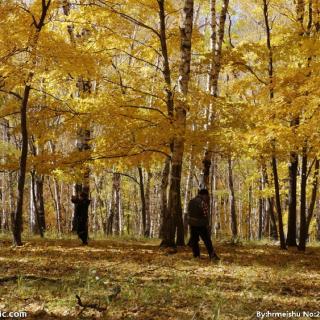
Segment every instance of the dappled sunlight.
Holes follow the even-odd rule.
[[[265,245],[261,246],[249,245],[232,246],[219,243],[215,245],[221,257],[221,263],[211,263],[204,252],[201,259],[193,259],[190,248],[180,248],[177,253],[169,255],[152,241],[141,244],[133,241],[100,240],[91,242],[90,246],[77,246],[76,240],[44,241],[33,239],[30,244],[17,250],[3,243],[0,256],[0,285],[1,300],[6,309],[16,305],[22,310],[26,310],[37,319],[61,319],[69,317],[74,320],[79,309],[75,295],[79,294],[86,303],[102,305],[105,311],[98,311],[94,308],[85,310],[84,316],[111,320],[124,319],[192,319],[195,313],[201,314],[201,319],[210,319],[219,308],[220,319],[249,319],[258,310],[316,309],[319,303],[320,281],[320,249],[315,247],[311,248],[313,256],[298,254],[294,251],[281,252],[277,247]],[[122,291],[113,299],[106,298],[118,286]],[[41,297],[37,294],[41,289]]]

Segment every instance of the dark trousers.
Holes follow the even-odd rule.
[[[191,238],[190,236],[189,244],[192,248],[194,258],[195,257],[199,257],[200,255],[200,251],[199,242],[200,238],[202,239],[205,245],[209,255],[210,256],[214,255],[214,251],[210,235],[207,227],[202,227],[190,226]]]
[[[78,230],[77,233],[79,237],[82,241],[83,244],[88,244],[88,230]]]
[[[87,217],[82,218],[84,219],[79,219],[77,229],[77,233],[79,237],[82,241],[83,244],[88,244],[88,224]]]

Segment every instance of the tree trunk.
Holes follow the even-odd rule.
[[[113,231],[112,232],[113,228],[114,212],[114,198],[113,196],[114,192],[112,189],[111,197],[111,201],[107,204],[106,205],[106,210],[107,208],[106,215],[107,215],[106,222],[105,231],[106,235],[112,235]]]
[[[266,200],[266,208],[267,214],[270,220],[270,229],[269,236],[273,238],[276,242],[278,239],[278,233],[276,219],[274,211],[274,198],[272,197],[268,197]]]
[[[13,223],[13,244],[16,246],[21,246],[22,244],[21,236],[23,219],[22,218],[23,209],[25,180],[27,164],[28,144],[27,112],[28,103],[30,94],[31,87],[31,83],[33,79],[34,75],[33,71],[29,72],[26,82],[20,108],[20,125],[22,140],[22,144],[19,165],[18,186],[18,190],[16,210],[13,215],[12,219]],[[42,0],[42,10],[41,15],[38,22],[34,24],[35,28],[35,32],[32,44],[27,48],[30,50],[35,50],[39,39],[40,33],[44,25],[46,16],[52,0],[48,0],[48,2]],[[35,55],[32,59],[32,69],[36,66],[37,56]]]
[[[44,189],[43,191],[44,185],[44,176],[36,176],[36,186],[37,194],[36,192],[38,207],[39,225],[40,225],[41,233],[45,232],[46,228],[45,210],[44,197]]]
[[[2,231],[9,231],[10,229],[10,217],[12,214],[12,204],[13,200],[11,196],[13,196],[12,176],[12,172],[10,170],[8,174],[7,175],[4,171],[3,175],[2,204],[3,205],[2,212],[1,227]],[[9,121],[5,119],[3,119],[3,140],[7,142],[8,143],[10,143],[10,138]]]
[[[56,225],[58,232],[59,235],[62,234],[62,222],[61,224],[62,217],[61,202],[61,198],[60,194],[59,185],[57,180],[54,176],[53,180],[54,186],[54,200],[56,212]]]
[[[14,180],[17,180],[15,179],[14,178],[14,173],[10,171],[8,174],[9,192],[9,204],[10,216],[10,220],[11,224],[10,225],[13,229],[13,217],[15,210],[15,199],[14,184]]]
[[[149,171],[147,171],[147,181],[145,195],[146,216],[146,229],[144,235],[146,237],[151,237],[151,189],[150,191],[151,185],[152,173]]]
[[[313,215],[315,205],[317,196],[318,186],[319,167],[320,162],[319,159],[316,159],[315,162],[315,166],[313,179],[312,186],[312,191],[311,198],[308,210],[307,220],[307,224],[306,229],[307,229],[307,233],[309,233],[309,229],[310,225]]]
[[[40,234],[41,237],[44,237],[45,225],[44,211],[43,190],[43,182],[41,178],[41,182],[34,171],[32,171],[31,174],[30,198],[30,229],[33,234]]]
[[[236,213],[236,204],[234,186],[233,178],[232,161],[230,157],[228,159],[228,174],[229,194],[230,216],[231,229],[232,235],[232,241],[236,240],[238,236],[237,220]]]
[[[259,198],[259,211],[258,222],[259,220],[258,227],[258,239],[260,240],[262,239],[263,229],[263,217],[264,203],[262,195],[260,195]],[[259,191],[262,192],[263,188],[263,184],[262,177],[259,180]]]
[[[269,216],[270,228],[270,232],[269,236],[271,236],[274,240],[278,240],[278,233],[276,220],[274,212],[274,198],[272,197],[268,197],[266,200],[266,211],[268,218]],[[263,163],[262,168],[262,174],[263,184],[269,186],[269,180],[266,166]]]
[[[18,188],[18,192],[16,210],[13,216],[13,244],[16,246],[21,246],[22,244],[21,238],[22,228],[22,219],[24,191],[25,185],[26,167],[27,163],[28,143],[27,115],[27,108],[31,87],[30,85],[27,85],[24,90],[24,94],[22,103],[20,109],[21,125],[22,145],[19,165]],[[33,77],[33,73],[30,73],[28,78],[29,78],[27,83],[31,81]]]
[[[1,194],[2,202],[2,210],[1,223],[0,227],[3,232],[9,230],[9,211],[10,213],[9,208],[8,202],[9,196],[9,190],[8,186],[9,182],[6,178],[6,173],[3,173],[2,178],[2,190]]]
[[[184,234],[187,235],[188,233],[188,204],[192,196],[193,183],[194,177],[193,178],[194,172],[194,156],[193,151],[191,148],[190,155],[190,161],[187,178],[186,180],[185,193],[183,210],[184,220]]]
[[[113,235],[111,234],[119,235],[120,233],[120,189],[121,177],[119,173],[113,173],[112,184],[112,192],[111,197],[110,208],[107,220],[107,225],[106,229],[107,231],[107,235]]]
[[[299,243],[299,247],[298,247],[300,251],[305,251],[306,245],[307,235],[307,231],[306,210],[306,197],[307,175],[307,160],[306,147],[304,147],[302,158],[301,171],[301,185],[300,206],[300,226]]]
[[[202,174],[200,185],[200,189],[207,189],[208,191],[211,189],[210,182],[210,176],[211,160],[212,152],[206,151],[205,154],[204,158],[202,162],[203,165]]]
[[[298,162],[298,154],[294,151],[290,152],[289,175],[289,190],[288,201],[289,205],[288,220],[287,245],[290,246],[297,246],[296,237],[297,239],[297,217],[297,184]],[[296,0],[296,6],[297,20],[300,25],[298,36],[302,36],[304,32],[303,19],[304,21],[304,0]],[[299,114],[298,116],[294,116],[290,122],[290,126],[295,132],[295,128],[300,124]],[[302,222],[305,223],[305,221]],[[302,227],[305,228],[305,226]]]
[[[43,187],[43,183],[44,177],[38,174],[34,168],[31,172],[31,180],[30,213],[31,218],[30,220],[31,224],[30,225],[32,233],[36,234],[40,234],[43,238],[46,227],[45,224],[45,211],[44,206]],[[30,147],[32,155],[35,157],[39,154],[39,148],[35,144],[33,135],[30,140]]]
[[[167,45],[166,26],[165,0],[158,0],[159,12],[160,34],[160,42],[161,50],[163,61],[163,75],[165,82],[166,101],[167,107],[168,116],[173,120],[174,114],[174,105],[172,88],[171,81],[171,73],[169,59],[168,49]],[[160,223],[159,236],[162,240],[160,246],[171,246],[175,244],[170,242],[169,236],[171,228],[172,228],[173,220],[169,211],[168,204],[167,189],[169,184],[170,166],[170,158],[168,157],[165,161],[164,168],[162,174],[161,188],[160,195]],[[171,152],[173,145],[171,141],[170,146]]]
[[[77,181],[74,185],[74,196],[79,197],[81,193],[83,193],[87,194],[89,199],[90,189],[90,171],[89,167],[85,165],[83,172],[81,181]],[[89,130],[81,128],[78,130],[78,134],[76,144],[77,149],[79,152],[83,152],[87,151],[91,148],[89,144],[91,134],[90,130]],[[75,216],[76,205],[74,205],[74,214]]]
[[[269,87],[269,97],[271,102],[274,97],[273,79],[274,75],[273,62],[273,51],[271,43],[271,30],[269,20],[269,11],[268,7],[269,3],[265,0],[263,0],[263,13],[266,33],[267,39],[266,43],[268,51],[268,65]],[[281,249],[286,249],[285,237],[284,235],[281,205],[280,190],[279,185],[277,165],[277,161],[275,155],[273,155],[271,164],[274,178],[275,198],[278,217],[279,228],[280,244]],[[275,148],[275,141],[272,141],[273,148]],[[270,208],[272,204],[271,204],[269,200]],[[274,224],[274,225],[276,229],[276,224]]]
[[[183,225],[180,186],[181,180],[182,162],[184,147],[184,138],[175,138],[174,143],[171,161],[171,165],[170,180],[169,189],[168,212],[169,224],[167,225],[168,229],[166,230],[165,239],[166,246],[175,246],[175,236],[177,231],[177,245],[184,245],[184,230]]]
[[[177,230],[177,245],[184,245],[184,232],[182,215],[181,196],[180,192],[181,182],[181,175],[185,141],[186,119],[188,107],[186,104],[186,98],[185,100],[178,100],[175,109],[175,126],[176,134],[172,141],[171,164],[168,206],[168,228],[165,232],[163,240],[163,244],[167,246],[175,246],[175,235]],[[179,71],[179,90],[184,97],[187,98],[188,90],[188,86],[190,77],[191,55],[192,34],[193,24],[194,0],[185,0],[184,5],[180,29],[181,41],[180,45],[181,61]]]
[[[162,173],[161,185],[160,190],[160,221],[159,238],[164,239],[166,231],[170,227],[168,226],[169,220],[168,216],[167,191],[169,182],[170,166],[170,159],[168,156],[165,161],[164,166]],[[165,246],[165,243],[162,242],[161,245]]]
[[[297,185],[298,158],[298,155],[294,152],[290,153],[289,176],[289,184],[288,203],[289,207],[288,216],[288,221],[287,244],[289,246],[297,246],[296,237],[296,230],[297,226],[296,219]]]
[[[138,167],[139,179],[140,196],[141,200],[141,213],[142,229],[142,233],[145,237],[146,235],[147,230],[146,225],[146,203],[144,186],[143,171],[141,166]]]
[[[115,199],[114,204],[115,205],[114,210],[114,234],[118,236],[121,234],[121,202],[120,204],[121,198],[120,194],[121,186],[121,177],[119,173],[115,173],[114,176],[114,184],[115,190],[114,188],[115,193],[114,195]]]
[[[225,30],[225,25],[229,4],[229,0],[223,0],[219,19],[219,24],[218,35],[216,44],[212,44],[214,52],[213,63],[212,73],[211,80],[211,86],[210,84],[211,89],[211,93],[215,96],[217,96],[218,90],[218,81],[220,73],[221,67],[222,49],[222,45],[224,40]],[[214,31],[212,31],[212,37],[211,35],[212,43],[214,40]],[[216,2],[212,0],[211,9],[212,16],[214,13],[214,11],[212,11],[213,2]],[[215,25],[213,22],[213,26]]]
[[[169,59],[168,49],[167,45],[166,26],[165,0],[158,0],[159,12],[160,34],[160,42],[161,50],[163,61],[163,76],[166,84],[165,88],[167,109],[168,115],[173,121],[174,113],[174,105],[172,88],[171,81],[171,73]],[[160,246],[174,246],[174,241],[170,244],[170,231],[173,227],[173,219],[169,211],[167,193],[167,189],[169,184],[170,166],[170,159],[166,158],[162,176],[161,189],[161,224],[160,228],[159,235],[162,240]],[[171,141],[170,146],[171,152],[172,150],[173,144]]]
[[[50,182],[51,178],[49,181],[49,187],[53,200],[55,209],[56,217],[56,227],[58,231],[58,234],[61,235],[62,233],[62,221],[61,223],[62,217],[61,198],[59,187],[59,184],[56,178],[57,177],[53,177],[53,186],[54,192],[52,192],[52,189],[50,185]],[[49,145],[51,150],[51,153],[54,154],[55,152],[55,146],[53,142],[51,141],[49,141]]]
[[[103,200],[102,199],[102,193],[104,182],[104,178],[103,176],[97,177],[99,176],[95,176],[94,180],[96,192],[96,198],[95,196],[96,204],[96,212],[95,217],[96,231],[103,230],[101,231],[105,232],[106,221],[105,221],[103,212],[104,214],[105,205]]]
[[[301,31],[302,33],[304,28],[303,25],[304,18],[305,6],[305,0],[296,0],[295,2],[296,6],[297,20],[299,23],[301,27]]]
[[[98,224],[98,202],[97,197],[94,197],[93,201],[92,212],[92,230],[94,234],[96,234],[99,228]]]
[[[4,173],[2,174],[1,183],[0,195],[1,203],[1,210],[2,212],[0,218],[0,230],[3,231],[3,221],[5,220],[6,212],[5,194],[5,175]]]
[[[249,241],[252,240],[252,224],[251,226],[252,218],[252,186],[250,183],[248,194],[248,219],[247,223],[248,227],[248,239]]]
[[[29,207],[29,227],[30,233],[35,234],[39,234],[39,229],[37,216],[35,206],[35,198],[34,200],[35,195],[34,188],[35,190],[34,183],[34,179],[31,174],[30,187]]]
[[[216,0],[210,0],[211,32],[210,40],[211,58],[210,69],[208,79],[208,90],[212,96],[217,97],[218,93],[218,82],[221,69],[222,49],[223,42],[225,33],[225,25],[227,13],[228,12],[229,0],[223,0],[219,20],[219,26],[217,26],[216,4]],[[202,160],[203,166],[202,172],[203,180],[201,186],[203,188],[210,190],[210,186],[209,184],[210,180],[209,177],[211,162],[213,146],[213,142],[209,142],[209,146],[205,153],[203,161]],[[214,111],[210,109],[209,114],[209,122],[208,126],[212,125],[214,116]]]
[[[279,228],[280,244],[281,249],[286,249],[286,244],[283,227],[282,212],[280,194],[279,182],[278,177],[277,162],[275,156],[273,156],[272,159],[272,167],[274,179],[275,196],[276,202],[276,207],[278,215]]]
[[[76,145],[78,151],[83,152],[87,151],[91,149],[89,142],[91,138],[91,131],[86,126],[78,128],[78,132],[77,136]],[[90,170],[88,166],[85,166],[81,181],[77,181],[74,185],[74,195],[79,198],[80,193],[86,193],[89,197],[90,189],[90,181],[89,183],[90,176]],[[92,86],[92,82],[83,78],[82,76],[79,76],[76,86],[78,88],[77,92],[76,97],[79,98],[91,93]],[[74,34],[74,29],[73,25],[68,25],[67,28],[68,34],[69,32],[70,42],[75,46],[76,44],[76,38]],[[71,7],[70,1],[65,0],[62,5],[63,11],[65,16],[69,16]],[[74,215],[75,213],[75,205],[74,207]]]
[[[211,225],[211,233],[215,234],[216,236],[217,226],[221,225],[220,224],[220,221],[218,217],[219,214],[218,209],[218,199],[216,193],[215,193],[217,189],[217,163],[216,158],[213,158],[213,164],[211,167],[211,186],[210,195],[211,195],[210,199],[211,203],[210,205],[210,209],[211,221],[210,219]]]
[[[320,200],[318,200],[317,203],[317,209],[316,224],[316,240],[319,241],[320,241]]]
[[[162,71],[164,79],[166,84],[165,88],[166,96],[166,100],[168,116],[172,118],[174,114],[174,107],[173,94],[171,86],[171,73],[169,59],[168,49],[167,45],[166,26],[165,0],[158,0],[159,12],[160,34],[160,42],[161,50],[163,61],[163,66]]]

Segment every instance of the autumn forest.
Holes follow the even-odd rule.
[[[21,310],[26,310],[37,319],[76,319],[80,317],[114,319],[249,319],[258,305],[266,311],[278,306],[278,310],[314,310],[316,288],[301,285],[303,276],[293,276],[291,270],[304,267],[319,280],[320,202],[319,192],[320,138],[320,40],[320,4],[318,0],[6,0],[0,1],[0,250],[3,257],[12,256],[0,269],[0,292],[12,305],[16,300]],[[216,265],[204,260],[192,260],[188,211],[199,190],[208,190],[208,232],[221,259]],[[86,246],[82,246],[74,233],[75,218],[82,203],[86,203],[88,235],[81,239]],[[43,267],[55,261],[61,275],[33,269],[40,260]],[[107,282],[111,288],[107,301],[96,303],[88,284],[98,297]],[[65,291],[60,309],[47,303],[58,296],[55,290]],[[197,270],[202,270],[197,294],[189,288],[185,278],[194,286],[197,281]],[[44,286],[48,298],[35,299],[36,288]],[[239,281],[246,267],[252,275],[245,284]],[[189,305],[183,305],[177,287],[185,291]],[[258,278],[262,271],[272,280],[268,285]],[[224,308],[233,299],[238,299],[239,307]],[[16,285],[20,298],[9,296]],[[234,286],[231,294],[226,281],[227,277]],[[90,269],[77,269],[82,263],[90,265]],[[34,299],[26,306],[23,295]],[[21,256],[29,262],[18,267]],[[259,299],[270,292],[271,300]],[[77,271],[74,279],[68,269]],[[157,279],[164,279],[165,286],[161,286]],[[294,299],[299,289],[301,300]],[[78,291],[76,302],[70,299]],[[207,248],[201,247],[203,258]],[[158,301],[158,306],[152,306],[152,301]],[[248,264],[241,260],[248,256]]]

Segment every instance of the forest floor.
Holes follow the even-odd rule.
[[[91,241],[88,247],[79,246],[79,240],[51,240],[31,238],[22,247],[16,248],[12,247],[9,238],[0,238],[0,311],[25,311],[29,314],[26,319],[104,319],[164,320],[179,319],[183,320],[218,319],[258,319],[256,311],[320,311],[320,247],[312,246],[304,254],[294,249],[282,251],[272,244],[252,244],[234,245],[218,243],[216,249],[221,258],[221,262],[215,263],[209,262],[204,249],[200,260],[193,259],[189,248],[182,248],[175,254],[159,249],[158,242],[151,240],[127,240],[115,239]],[[80,296],[82,307],[76,296]]]

